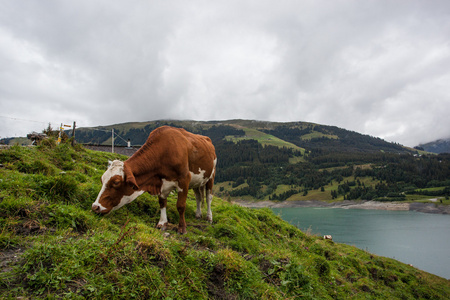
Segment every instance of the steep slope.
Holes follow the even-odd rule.
[[[211,226],[206,221],[195,219],[195,196],[190,192],[186,215],[188,227],[187,235],[177,235],[173,229],[163,232],[153,228],[158,219],[158,201],[153,196],[143,195],[132,203],[105,217],[99,217],[90,211],[90,206],[101,187],[100,181],[107,159],[124,158],[113,154],[89,151],[79,147],[73,148],[66,144],[57,146],[48,141],[47,145],[31,148],[17,147],[0,150],[0,225],[0,255],[3,259],[0,265],[0,298],[147,299],[286,299],[293,298],[316,299],[447,299],[450,292],[449,281],[388,258],[380,257],[353,247],[305,234],[276,216],[268,209],[251,210],[214,198],[213,205],[214,222]],[[168,217],[172,224],[177,224],[176,201],[172,195],[168,202]]]

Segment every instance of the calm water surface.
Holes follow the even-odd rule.
[[[324,235],[330,234],[335,242],[348,244],[381,256],[389,257],[414,266],[425,271],[450,279],[450,215],[427,214],[411,211],[390,211],[329,208],[272,208],[273,211],[287,221],[304,231],[311,230],[313,234]]]

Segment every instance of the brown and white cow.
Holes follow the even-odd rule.
[[[161,216],[157,226],[164,230],[168,222],[166,211],[167,197],[172,190],[178,191],[177,209],[179,213],[179,220],[178,233],[186,233],[185,211],[188,189],[193,189],[195,193],[197,204],[196,218],[201,218],[201,204],[204,192],[206,189],[207,217],[208,221],[212,223],[212,213],[211,209],[212,193],[217,159],[214,146],[209,138],[204,136],[193,134],[183,129],[164,126],[158,128],[151,132],[145,144],[132,156],[124,162],[116,160],[112,162],[102,177],[102,188],[96,200],[92,205],[92,210],[97,213],[106,214],[129,203],[145,192],[158,196],[161,212]]]

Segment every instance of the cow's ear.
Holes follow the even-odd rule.
[[[125,179],[126,183],[130,185],[134,190],[138,190],[139,188],[139,186],[138,186],[135,178],[132,172],[125,163],[124,165],[124,169]]]
[[[109,160],[108,161],[108,168],[107,166],[108,170],[112,165],[113,161]]]

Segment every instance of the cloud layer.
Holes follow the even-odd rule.
[[[219,1],[132,1],[115,3],[110,1],[13,1],[1,0],[0,5],[0,119],[0,137],[23,135],[33,130],[41,131],[49,121],[55,126],[75,120],[80,127],[169,118],[178,119],[212,120],[237,118],[279,121],[306,121],[337,126],[412,146],[435,139],[450,137],[450,2],[444,1]]]

